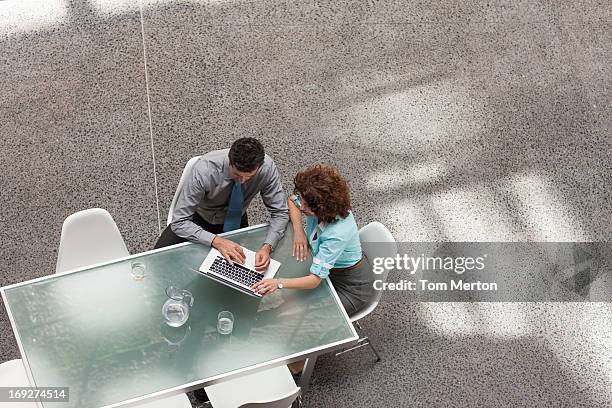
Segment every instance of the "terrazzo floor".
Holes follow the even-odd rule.
[[[62,220],[70,213],[94,206],[110,210],[133,253],[151,248],[163,223],[182,168],[189,157],[224,147],[240,136],[258,136],[281,170],[287,191],[297,170],[314,162],[334,163],[349,180],[358,225],[379,220],[401,241],[609,241],[612,234],[612,102],[612,5],[604,1],[557,2],[548,0],[442,1],[223,0],[0,0],[0,285],[5,285],[53,273]],[[319,358],[305,407],[612,407],[612,303],[412,303],[383,299],[380,307],[362,323],[383,357],[377,364],[368,349]],[[0,362],[20,357],[3,305],[0,315]],[[251,223],[265,222],[265,209],[259,200],[250,210]]]

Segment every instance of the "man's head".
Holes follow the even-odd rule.
[[[229,151],[230,177],[236,181],[242,184],[255,175],[264,162],[265,154],[262,144],[256,138],[245,137],[237,140],[233,143]]]

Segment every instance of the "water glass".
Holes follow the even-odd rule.
[[[218,333],[223,335],[227,335],[231,334],[233,330],[234,318],[233,314],[228,311],[221,311],[218,315],[217,329]]]
[[[140,262],[132,262],[131,267],[131,273],[132,277],[136,280],[140,280],[144,279],[145,275],[146,268],[144,263]]]

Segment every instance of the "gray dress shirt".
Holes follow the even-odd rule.
[[[229,148],[210,152],[204,155],[195,163],[191,175],[187,177],[180,193],[172,216],[171,229],[177,236],[210,246],[216,235],[204,229],[192,221],[193,216],[196,211],[203,219],[212,224],[223,224],[227,210],[230,196],[234,181],[229,174]],[[244,200],[243,215],[254,197],[260,192],[264,203],[270,213],[270,228],[265,241],[274,248],[282,237],[289,219],[287,204],[279,173],[273,161],[269,156],[265,155],[264,163],[253,177],[243,184]]]

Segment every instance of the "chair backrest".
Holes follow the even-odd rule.
[[[129,252],[118,228],[110,214],[105,209],[94,208],[77,212],[67,217],[63,223],[57,260],[56,273],[112,260],[127,256]]]
[[[301,391],[301,387],[297,387],[289,393],[274,400],[258,402],[254,402],[243,404],[238,408],[290,408],[292,404],[299,395]]]
[[[196,162],[201,156],[195,156],[188,161],[185,167],[179,180],[179,182],[172,201],[168,212],[167,225],[171,224],[172,218],[172,214],[176,205],[179,196],[185,181],[191,174],[192,169]]]
[[[397,245],[395,239],[387,228],[381,222],[373,222],[360,229],[359,234],[361,243],[373,243],[365,252],[371,263],[374,257],[395,257],[397,253]],[[382,295],[382,291],[375,291],[375,295],[368,306],[351,317],[351,321],[356,321],[366,316],[374,310],[378,304]],[[375,279],[386,282],[388,275],[388,270],[385,269],[383,273],[375,276]]]
[[[0,364],[0,387],[25,387],[29,386],[29,382],[27,378],[26,372],[21,359],[16,359],[14,360],[10,360]]]

